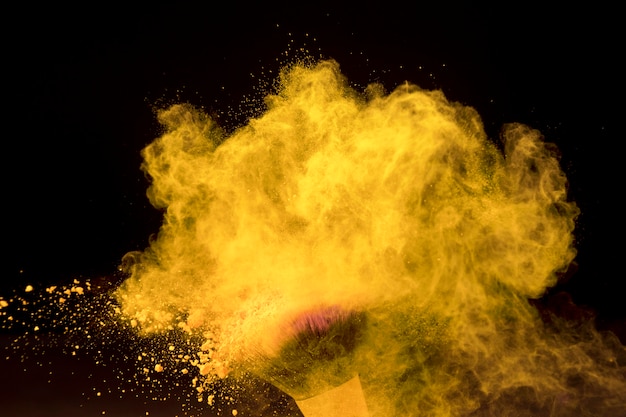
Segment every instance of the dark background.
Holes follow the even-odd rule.
[[[331,3],[252,5],[233,2],[212,5],[185,2],[141,7],[92,2],[79,5],[11,6],[5,9],[2,33],[3,85],[2,207],[4,244],[0,273],[0,296],[30,284],[52,284],[81,278],[112,277],[124,253],[145,248],[161,223],[161,214],[150,206],[145,195],[148,183],[140,169],[140,150],[160,134],[153,108],[186,101],[211,113],[226,129],[234,129],[256,113],[264,90],[271,84],[282,64],[305,48],[312,56],[337,59],[345,75],[359,89],[376,80],[390,90],[407,80],[427,89],[440,88],[451,100],[475,107],[483,118],[488,135],[496,140],[503,122],[523,122],[539,130],[562,151],[562,164],[570,181],[570,196],[582,208],[577,230],[577,268],[541,301],[550,304],[551,296],[565,290],[577,304],[595,311],[598,327],[613,330],[626,342],[623,279],[622,157],[620,152],[623,136],[617,109],[623,107],[618,12],[600,5],[559,8],[528,5],[476,6],[391,1],[340,7]],[[13,382],[5,377],[0,383],[12,385],[10,401],[17,405],[31,394],[19,377]],[[62,393],[62,384],[47,388],[49,397],[72,404],[74,391]],[[118,410],[107,415],[127,415]]]

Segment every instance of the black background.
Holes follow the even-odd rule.
[[[2,153],[4,244],[0,274],[0,289],[6,293],[26,285],[65,282],[77,277],[108,277],[115,272],[123,254],[147,247],[150,234],[157,232],[162,215],[150,206],[145,195],[148,183],[140,169],[140,150],[160,134],[153,108],[183,101],[203,108],[228,129],[236,128],[255,112],[264,87],[271,84],[281,65],[303,47],[315,57],[334,58],[357,90],[372,82],[381,82],[389,91],[406,80],[427,89],[440,88],[449,99],[475,107],[482,116],[488,135],[496,140],[503,122],[522,122],[538,129],[562,151],[562,164],[570,181],[570,194],[582,210],[577,229],[577,270],[547,295],[566,290],[577,304],[595,310],[599,327],[611,329],[626,341],[623,294],[623,242],[621,128],[618,114],[623,98],[617,11],[599,4],[562,8],[511,4],[480,7],[465,5],[385,2],[342,6],[331,3],[251,5],[239,2],[155,4],[143,7],[94,2],[77,5],[11,6],[5,10],[2,40],[4,71]]]

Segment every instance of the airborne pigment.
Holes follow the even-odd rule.
[[[346,341],[340,373],[358,374],[370,416],[519,416],[626,415],[626,350],[613,334],[601,334],[590,325],[543,318],[529,300],[540,298],[574,259],[573,233],[579,209],[567,197],[567,180],[559,165],[556,149],[530,127],[516,123],[504,126],[499,144],[487,138],[476,110],[447,100],[440,91],[427,91],[407,83],[388,94],[377,84],[359,92],[350,87],[333,60],[310,65],[293,64],[283,70],[276,93],[266,97],[266,111],[230,134],[207,115],[185,103],[158,112],[165,132],[143,151],[143,168],[153,182],[147,193],[153,205],[163,210],[164,220],[158,235],[143,252],[128,254],[123,261],[126,279],[120,287],[91,285],[90,280],[76,280],[68,286],[41,288],[26,287],[23,294],[0,298],[0,327],[26,334],[13,340],[15,354],[45,332],[44,344],[54,338],[67,352],[117,367],[136,361],[136,380],[119,371],[119,392],[156,401],[166,398],[168,386],[186,388],[182,415],[195,417],[209,413],[193,404],[207,405],[218,415],[278,415],[267,402],[259,377],[284,389],[319,386],[338,377],[330,361],[303,361],[307,372],[300,372],[300,358],[282,354],[301,328],[317,331],[322,342],[358,332],[358,338]],[[294,387],[262,374],[270,361],[297,373],[303,386]],[[246,398],[250,411],[238,408],[238,395]],[[346,321],[345,326],[325,321],[330,316]],[[301,314],[314,311],[313,320],[303,320]],[[332,328],[337,334],[320,334]],[[357,326],[348,319],[358,317]]]
[[[567,199],[566,181],[553,148],[544,142],[540,133],[519,123],[503,126],[501,150],[486,138],[479,115],[471,108],[447,101],[440,91],[425,91],[409,83],[386,95],[375,84],[362,93],[349,87],[336,62],[326,61],[313,66],[293,65],[283,71],[277,93],[266,98],[267,111],[230,135],[225,133],[206,115],[188,105],[177,105],[158,113],[166,132],[144,151],[144,170],[151,176],[150,201],[165,212],[162,230],[146,251],[127,256],[129,277],[117,294],[124,312],[146,334],[180,328],[205,338],[202,372],[208,381],[243,374],[250,365],[277,352],[277,336],[297,313],[326,305],[364,312],[369,316],[367,335],[355,353],[355,366],[361,376],[372,415],[458,416],[467,415],[534,415],[566,416],[583,409],[623,411],[624,375],[595,332],[585,338],[548,333],[528,299],[540,297],[575,257],[572,234],[579,209]],[[601,370],[597,361],[612,364]]]

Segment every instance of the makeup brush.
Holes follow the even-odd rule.
[[[348,311],[338,306],[328,306],[301,313],[284,327],[282,334],[277,335],[277,353],[262,356],[252,371],[293,398],[305,417],[368,417],[368,412],[360,382],[354,365],[354,352],[362,339],[365,325],[365,313]]]

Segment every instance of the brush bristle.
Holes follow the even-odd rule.
[[[285,338],[280,345],[279,353],[274,357],[267,357],[260,361],[257,370],[258,374],[297,400],[306,399],[340,385],[356,375],[353,364],[353,352],[358,345],[362,336],[365,320],[364,313],[345,310],[337,306],[331,306],[303,313],[293,320],[279,337]]]

